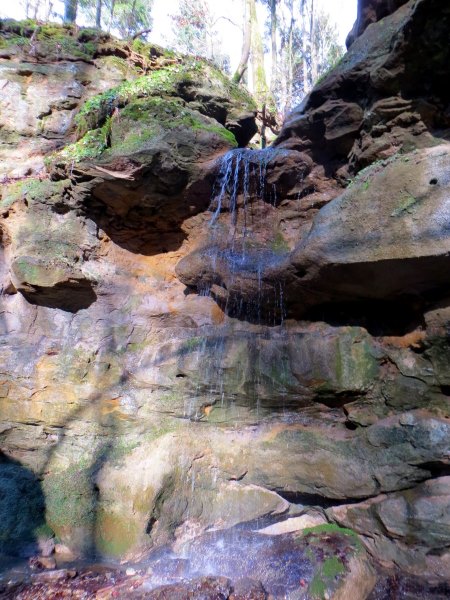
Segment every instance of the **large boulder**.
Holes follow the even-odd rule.
[[[351,46],[355,39],[361,35],[370,24],[377,22],[389,15],[408,1],[406,0],[358,0],[357,13],[357,18],[351,31],[348,35],[346,41],[347,49]]]
[[[449,183],[447,164],[450,156],[449,146],[445,144],[436,147],[399,156],[385,163],[375,165],[360,174],[352,185],[340,196],[321,209],[314,220],[310,233],[292,255],[292,263],[300,274],[298,289],[307,303],[372,299],[395,301],[399,296],[410,297],[416,302],[421,298],[425,299],[431,294],[444,293],[450,282],[447,274],[450,245],[449,229],[450,217],[447,191]]]
[[[358,20],[362,27],[384,15],[389,15],[380,21],[374,22],[357,38],[339,63],[312,91],[309,95],[286,119],[276,145],[308,152],[316,162],[323,164],[343,180],[350,177],[354,172],[376,160],[386,158],[402,149],[406,151],[435,144],[449,126],[447,113],[443,108],[448,100],[448,91],[442,87],[449,59],[447,37],[450,15],[445,0],[419,1],[411,0],[407,3],[365,2],[364,6],[373,17],[362,18],[361,10]]]
[[[450,558],[448,550],[448,539],[450,535],[450,477],[446,476],[427,481],[411,489],[392,494],[382,495],[358,504],[346,505],[328,509],[327,514],[342,526],[349,527],[361,534],[367,549],[387,566],[399,566],[403,570],[416,574],[428,568],[438,575],[448,569]]]
[[[95,224],[68,210],[64,203],[64,197],[70,187],[70,182],[66,180],[55,182],[47,180],[28,179],[5,187],[2,195],[1,206],[6,216],[4,228],[8,236],[9,279],[10,293],[15,290],[20,292],[32,303],[61,309],[73,312],[82,308],[86,308],[95,301],[95,276],[86,269],[85,264],[98,246]]]

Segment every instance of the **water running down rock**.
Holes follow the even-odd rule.
[[[0,465],[0,538],[5,554],[34,555],[32,565],[51,564],[39,555],[55,548],[57,562],[70,568],[33,575],[31,585],[12,586],[7,568],[1,594],[23,599],[78,590],[101,597],[263,597],[270,591],[281,597],[343,600],[434,599],[448,596],[449,548],[449,402],[450,376],[448,246],[448,80],[450,11],[444,0],[413,0],[399,4],[366,0],[360,3],[368,15],[354,31],[359,34],[345,58],[288,118],[274,147],[258,153],[244,148],[254,130],[254,105],[208,64],[188,63],[150,47],[140,56],[102,34],[64,29],[67,41],[62,59],[52,63],[52,32],[47,32],[35,59],[26,54],[33,26],[2,22],[0,123],[5,184],[1,193],[0,432],[3,456]],[[123,568],[84,567],[94,560],[126,562]],[[20,128],[11,109],[19,104],[26,118]],[[75,117],[80,140],[68,139]],[[92,35],[88,49],[77,36]],[[115,107],[121,119],[107,120]],[[49,176],[42,171],[45,153]]]

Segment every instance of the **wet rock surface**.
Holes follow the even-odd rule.
[[[30,583],[2,585],[1,598],[21,599],[58,597],[64,590],[77,598],[89,597],[106,599],[113,598],[164,599],[259,600],[270,598],[304,598],[325,596],[338,597],[342,593],[351,594],[352,599],[365,598],[375,584],[375,576],[357,539],[350,531],[333,526],[311,528],[303,534],[280,535],[273,537],[252,532],[235,530],[208,533],[188,542],[178,550],[179,555],[189,558],[178,558],[170,552],[156,559],[150,558],[127,570],[95,566],[77,571],[73,569],[48,570],[32,575]]]
[[[0,336],[1,460],[0,537],[3,553],[32,557],[33,565],[61,567],[36,571],[26,583],[1,586],[5,598],[73,597],[124,598],[264,598],[269,595],[344,600],[424,597],[439,600],[448,592],[449,345],[447,120],[448,7],[443,1],[362,4],[358,36],[343,61],[288,118],[275,147],[259,152],[242,149],[254,130],[253,102],[207,64],[183,61],[151,46],[137,50],[96,33],[57,28],[30,47],[32,30],[1,22],[3,85],[1,127],[5,186],[0,199]],[[94,556],[130,562],[122,569],[69,568],[63,562]],[[20,101],[21,129],[15,132],[13,109]],[[63,53],[56,57],[56,34],[64,36]],[[325,529],[304,530],[319,520]],[[285,531],[271,537],[271,525]]]

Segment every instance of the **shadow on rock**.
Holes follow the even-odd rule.
[[[45,501],[40,482],[32,471],[26,468],[17,461],[11,459],[0,451],[0,553],[8,555],[25,557],[37,553],[39,537],[46,533],[45,521]]]

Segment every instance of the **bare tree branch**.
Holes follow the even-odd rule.
[[[133,35],[131,39],[134,40],[143,35],[148,33],[152,31],[152,28],[148,28],[139,31]]]

